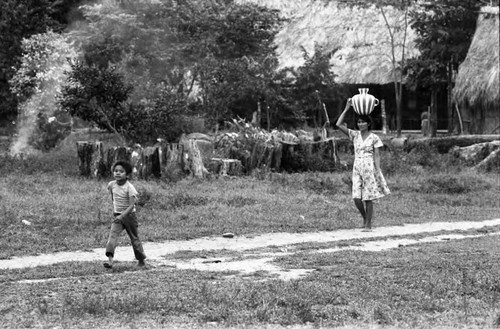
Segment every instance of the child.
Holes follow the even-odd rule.
[[[370,132],[372,121],[369,115],[357,115],[356,120],[356,124],[359,131],[349,129],[343,125],[344,118],[351,105],[351,99],[348,99],[346,106],[336,123],[337,127],[353,141],[355,153],[352,178],[352,196],[356,206],[363,218],[363,228],[368,231],[372,229],[373,201],[391,193],[380,169],[380,157],[379,148],[384,145],[378,136]]]
[[[110,182],[107,187],[111,194],[113,203],[114,219],[112,223],[108,240],[106,246],[106,255],[109,260],[103,264],[107,268],[112,268],[114,254],[118,238],[122,231],[125,229],[130,238],[135,257],[138,261],[138,266],[145,266],[145,262],[146,256],[143,249],[142,244],[138,236],[138,225],[136,215],[136,209],[135,204],[137,200],[138,193],[132,184],[128,181],[129,177],[132,173],[132,165],[126,161],[118,161],[112,166],[112,170],[115,180]]]

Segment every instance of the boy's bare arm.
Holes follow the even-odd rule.
[[[114,199],[113,198],[113,194],[112,189],[109,185],[108,188],[109,193],[110,191],[112,202]]]

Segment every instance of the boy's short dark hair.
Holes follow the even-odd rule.
[[[371,117],[372,116],[366,115],[359,115],[357,114],[355,118],[355,125],[358,130],[359,128],[357,122],[360,119],[368,123],[368,130],[371,130],[372,128],[373,121]]]
[[[127,175],[129,175],[132,173],[133,169],[131,163],[125,160],[117,160],[112,166],[111,170],[114,171],[115,167],[119,165],[123,167],[124,168]]]

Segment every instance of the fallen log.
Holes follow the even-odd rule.
[[[500,140],[496,141],[474,144],[469,146],[461,147],[455,146],[450,150],[450,154],[462,160],[466,163],[476,165],[490,155],[491,153],[500,148]]]
[[[456,146],[461,147],[469,146],[475,144],[487,142],[491,142],[496,140],[500,140],[500,135],[462,135],[458,136],[435,137],[412,139],[408,139],[405,144],[404,149],[409,152],[414,148],[423,146],[434,147],[440,153],[448,153],[452,148]]]
[[[496,172],[500,172],[500,148],[497,148],[497,149],[490,153],[487,157],[474,167],[476,170],[489,172],[492,171]]]

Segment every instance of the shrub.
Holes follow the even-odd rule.
[[[490,184],[481,179],[477,177],[473,177],[462,175],[458,176],[454,176],[448,174],[444,175],[440,175],[434,176],[427,178],[418,186],[417,191],[424,193],[435,193],[458,194],[467,193],[480,190],[485,189],[491,188]]]
[[[411,171],[411,167],[408,163],[406,156],[406,152],[398,150],[393,150],[393,151],[381,153],[381,168],[384,174],[385,175],[390,176],[398,173],[402,173]]]

